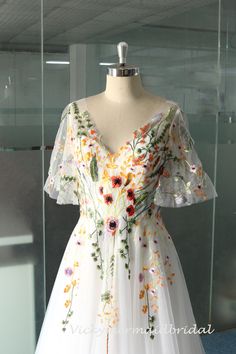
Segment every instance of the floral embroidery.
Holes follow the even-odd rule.
[[[122,182],[122,178],[119,176],[111,176],[112,186],[112,188],[117,188],[121,186]]]
[[[78,261],[75,261],[72,268],[70,265],[69,267],[65,268],[64,272],[65,276],[69,278],[68,282],[66,284],[64,289],[64,293],[68,295],[64,303],[64,305],[67,311],[66,314],[65,318],[62,322],[63,326],[61,330],[66,331],[66,327],[69,322],[70,317],[73,315],[73,311],[72,307],[73,305],[74,291],[79,282],[79,278],[76,278],[77,269],[79,265]]]
[[[155,199],[160,206],[168,206],[175,207],[188,205],[210,199],[218,196],[214,186],[209,177],[203,169],[201,160],[200,160],[194,147],[194,141],[188,129],[188,124],[184,112],[177,107],[176,111],[169,129],[167,142],[165,152],[165,162],[156,192]]]
[[[129,205],[126,209],[127,212],[129,216],[135,215],[134,214],[135,210],[133,205]]]
[[[116,231],[118,228],[119,224],[119,220],[117,218],[110,216],[112,217],[108,217],[106,221],[107,229],[112,235],[113,236],[115,235]]]
[[[105,203],[107,204],[111,204],[113,202],[113,198],[111,193],[107,193],[109,194],[105,194],[103,195]]]
[[[100,317],[102,323],[106,323],[107,327],[112,327],[116,325],[119,320],[119,309],[118,307],[114,305],[113,296],[111,293],[111,291],[105,291],[101,296],[101,302],[104,304],[101,311],[98,313],[98,317]]]
[[[175,274],[169,254],[160,256],[159,242],[171,242],[171,238],[165,229],[159,211],[161,206],[182,206],[201,201],[216,195],[214,188],[205,172],[194,148],[192,139],[178,106],[174,104],[166,114],[162,113],[158,114],[147,123],[134,131],[131,139],[121,146],[116,153],[111,153],[103,141],[88,111],[79,107],[76,101],[68,105],[63,112],[50,162],[49,175],[44,188],[60,204],[80,204],[80,216],[90,219],[89,228],[79,229],[91,248],[90,254],[101,283],[101,289],[98,316],[109,328],[116,325],[119,320],[119,308],[116,295],[116,282],[123,281],[115,278],[117,261],[121,259],[123,268],[127,275],[127,281],[131,280],[134,252],[133,248],[136,244],[143,254],[141,267],[137,280],[140,286],[138,297],[141,303],[140,310],[147,320],[147,330],[152,340],[154,336],[154,329],[160,305],[158,299],[162,288],[175,286]],[[64,270],[65,281],[64,292],[66,297],[64,302],[65,316],[62,322],[64,332],[73,314],[73,302],[76,288],[79,292],[79,264],[76,260],[72,266],[69,261]],[[81,247],[83,240],[82,236],[76,240],[76,246]],[[167,236],[161,241],[161,231]]]
[[[168,281],[171,286],[174,283],[173,278],[175,275],[171,268],[171,264],[168,256],[166,256],[163,267],[160,260],[160,253],[158,249],[157,251],[153,252],[150,262],[146,265],[143,266],[142,270],[139,274],[139,282],[141,283],[142,287],[139,294],[139,299],[143,301],[142,308],[143,313],[148,316],[148,323],[147,332],[150,332],[150,338],[153,339],[155,334],[153,332],[155,328],[154,326],[156,318],[156,314],[159,308],[158,301],[158,289],[161,287],[168,286]]]

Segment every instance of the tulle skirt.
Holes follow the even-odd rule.
[[[70,237],[60,264],[47,308],[36,349],[35,354],[158,354],[205,354],[194,316],[181,264],[172,239],[164,225],[161,218],[141,219],[128,236],[128,243],[123,241],[117,236],[104,232],[99,241],[99,248],[97,242],[97,236],[93,234],[93,227],[88,217],[81,216]],[[100,254],[106,255],[101,263]]]

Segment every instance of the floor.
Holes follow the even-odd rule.
[[[236,354],[236,328],[228,330],[224,331],[218,332],[213,332],[212,334],[202,335],[202,340],[206,353],[207,354]]]

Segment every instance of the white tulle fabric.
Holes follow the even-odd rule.
[[[71,104],[69,103],[64,109],[62,113],[52,152],[50,159],[50,164],[46,181],[44,187],[44,191],[48,193],[51,198],[56,199],[56,204],[68,204],[79,205],[78,192],[78,185],[79,181],[78,176],[78,172],[76,167],[75,152],[75,146],[73,134],[75,127],[71,110]]]
[[[181,207],[205,201],[217,197],[218,195],[212,182],[208,175],[204,170],[201,161],[195,148],[195,142],[190,133],[187,115],[178,107],[169,128],[166,155],[166,161],[164,165],[164,170],[160,177],[158,186],[155,195],[154,200],[157,205],[164,207]],[[169,158],[173,156],[176,158]]]
[[[116,304],[119,309],[119,320],[114,328],[110,330],[108,352],[107,348],[107,333],[105,328],[101,323],[97,314],[103,310],[99,307],[100,295],[103,291],[102,283],[97,274],[91,255],[91,243],[81,234],[81,230],[86,230],[86,234],[91,234],[94,230],[88,218],[81,217],[78,224],[73,231],[65,251],[51,295],[38,342],[35,354],[45,354],[49,353],[64,354],[172,354],[205,354],[201,339],[197,332],[198,328],[196,324],[179,258],[174,245],[167,231],[163,225],[155,226],[154,220],[149,219],[136,229],[130,240],[130,249],[132,249],[132,278],[128,280],[122,259],[116,257],[114,274],[119,280],[115,289],[115,298]],[[147,334],[142,334],[138,331],[147,327],[147,319],[142,310],[143,299],[139,298],[140,291],[139,276],[140,270],[144,264],[148,265],[148,260],[154,249],[150,239],[145,249],[138,244],[138,239],[144,230],[158,234],[160,258],[158,262],[163,266],[167,254],[171,260],[172,268],[175,273],[175,284],[171,286],[163,286],[158,289],[158,299],[157,303],[159,307],[156,326],[163,333],[156,336],[152,341]],[[79,265],[75,270],[73,279],[79,278],[78,289],[74,287],[73,314],[69,320],[69,326],[65,332],[62,331],[62,321],[66,319],[66,312],[64,307],[67,297],[64,291],[69,281],[64,271],[69,266],[73,267],[74,260],[78,260]],[[182,330],[179,334],[169,331],[180,328],[186,329],[186,333]],[[108,253],[109,243],[101,250]],[[76,243],[79,239],[82,244],[79,248]],[[117,243],[116,248],[117,255],[119,247]]]

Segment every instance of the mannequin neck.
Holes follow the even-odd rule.
[[[121,102],[125,103],[126,102],[130,102],[133,98],[134,100],[142,96],[149,94],[144,90],[144,89],[142,85],[140,74],[136,75],[135,75],[128,77],[114,77],[110,75],[106,75],[106,88],[104,92],[103,92],[106,98],[107,99],[111,101],[119,103]]]

